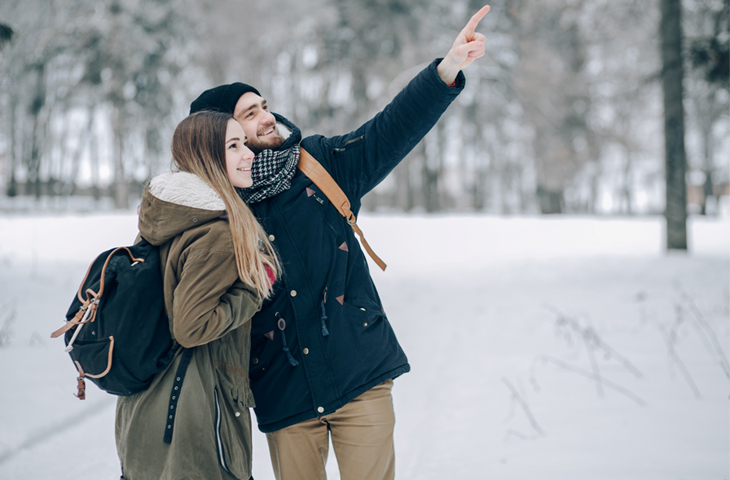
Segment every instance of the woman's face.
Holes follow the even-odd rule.
[[[233,186],[241,188],[247,188],[252,186],[251,168],[255,154],[246,146],[247,138],[242,128],[238,122],[231,118],[227,123],[225,148],[226,168],[228,176]]]

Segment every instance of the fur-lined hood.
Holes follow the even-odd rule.
[[[154,245],[160,245],[186,230],[213,220],[225,214],[225,205],[217,192],[199,177],[193,174],[184,172],[168,172],[153,178],[145,188],[140,206],[139,221],[139,229],[141,236]]]

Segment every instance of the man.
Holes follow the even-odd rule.
[[[256,88],[240,83],[220,86],[205,92],[191,104],[191,113],[208,109],[229,112],[241,125],[248,139],[247,146],[257,154],[252,169],[253,187],[238,191],[262,224],[280,256],[284,272],[273,293],[253,319],[250,376],[260,431],[266,432],[276,479],[326,479],[325,470],[330,435],[343,479],[394,479],[392,379],[411,370],[384,312],[364,256],[349,224],[316,185],[296,168],[300,154],[300,146],[321,163],[345,193],[356,216],[363,196],[380,182],[428,132],[466,84],[461,70],[485,54],[484,36],[475,32],[476,26],[489,9],[487,5],[471,18],[444,59],[435,61],[412,80],[383,111],[351,134],[327,138],[318,134],[301,139],[300,130],[283,117],[272,113]],[[281,124],[292,130],[286,140],[277,130]]]

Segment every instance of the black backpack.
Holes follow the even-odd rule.
[[[171,336],[165,311],[159,249],[144,240],[131,247],[120,247],[103,252],[91,264],[66,315],[67,323],[52,334],[53,339],[65,333],[66,348],[78,370],[78,398],[85,399],[85,378],[89,378],[100,388],[113,395],[128,396],[147,390],[155,374],[165,369],[173,359],[177,346]]]

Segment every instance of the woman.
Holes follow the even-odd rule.
[[[163,275],[165,305],[173,338],[182,346],[171,365],[156,377],[148,390],[130,397],[120,397],[117,404],[116,439],[124,480],[166,479],[248,479],[251,475],[251,432],[249,407],[255,406],[247,377],[250,346],[250,319],[270,293],[272,284],[280,269],[276,255],[261,226],[233,189],[251,187],[251,166],[254,155],[246,146],[246,138],[241,126],[226,113],[200,112],[181,121],[174,134],[172,144],[173,161],[179,171],[156,176],[144,189],[139,219],[140,235],[154,245],[159,245]],[[192,357],[180,385],[177,373],[184,349],[192,349]],[[168,428],[172,433],[168,444],[162,441]]]

